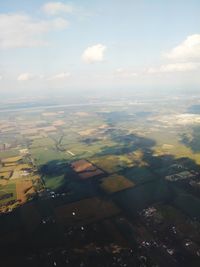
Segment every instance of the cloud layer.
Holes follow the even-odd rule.
[[[70,72],[61,72],[63,73],[59,73],[48,78],[47,80],[51,80],[54,81],[59,80],[63,80],[70,77],[71,76]]]
[[[197,63],[189,62],[187,63],[173,63],[162,65],[156,68],[149,68],[147,71],[147,73],[151,74],[158,73],[166,73],[181,72],[185,72],[192,71],[196,70],[200,68],[200,63]]]
[[[44,75],[36,75],[32,73],[21,73],[19,76],[18,74],[17,80],[19,81],[23,81],[21,82],[26,81],[36,80],[51,81],[59,81],[59,80],[61,81],[66,79],[70,77],[71,75],[71,73],[69,72],[62,72],[60,73],[59,73],[52,75],[48,77]],[[0,78],[1,80],[1,75]]]
[[[30,73],[23,73],[21,74],[17,77],[18,82],[19,81],[27,81],[35,79],[36,76],[34,74]]]

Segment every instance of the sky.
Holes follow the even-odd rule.
[[[45,90],[65,90],[69,92],[76,89],[103,90],[113,89],[120,90],[127,88],[139,88],[143,90],[153,89],[157,90],[188,89],[199,88],[200,82],[200,0],[192,0],[100,0],[49,1],[35,0],[7,0],[0,2],[0,92],[16,93],[25,90],[36,94]]]

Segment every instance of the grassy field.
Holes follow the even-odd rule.
[[[75,159],[86,158],[93,156],[93,155],[99,151],[100,147],[96,146],[91,147],[88,146],[77,142],[76,144],[69,144],[69,146],[65,146],[66,150],[66,151],[61,151],[63,152],[57,150],[53,147],[43,147],[31,148],[30,151],[34,159],[36,159],[36,163],[37,165],[41,165],[47,163],[48,161],[55,160],[59,160],[66,159],[70,161]],[[74,154],[74,156],[66,152],[69,151]]]
[[[4,204],[12,200],[16,200],[16,187],[15,183],[9,183],[9,184],[2,186],[0,186],[0,197],[4,196],[3,195],[12,193],[14,195],[10,197],[5,199],[0,200],[0,204]]]
[[[38,139],[33,140],[31,145],[30,148],[45,147],[50,147],[55,145],[55,143],[51,138],[47,137],[46,138]]]
[[[54,160],[58,160],[67,159],[71,157],[63,152],[57,151],[51,148],[49,148],[45,149],[41,147],[38,148],[36,148],[30,149],[32,156],[36,161],[36,164],[39,166],[45,164],[50,161]]]
[[[43,178],[45,182],[45,186],[50,189],[53,190],[55,190],[62,186],[64,183],[65,182],[64,175],[59,175],[61,176],[57,176],[49,177],[47,176],[43,177]]]
[[[6,158],[9,157],[16,157],[19,153],[20,152],[16,149],[12,149],[12,150],[5,151],[1,151],[0,154],[0,159]]]
[[[188,147],[182,143],[180,141],[180,137],[178,133],[170,133],[169,131],[165,130],[166,131],[155,132],[151,133],[149,137],[156,141],[156,143],[155,147],[153,147],[154,150],[156,155],[170,154],[172,155],[176,158],[187,157],[192,159],[196,161],[197,164],[200,164],[200,153],[195,153]]]

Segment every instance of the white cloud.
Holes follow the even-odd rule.
[[[62,18],[58,18],[51,20],[35,20],[28,15],[14,14],[0,14],[0,48],[10,48],[27,47],[31,47],[44,45],[48,44],[43,40],[42,35],[49,32],[53,30],[62,30],[68,27],[68,22]]]
[[[3,78],[2,74],[1,76],[0,74],[0,80],[4,79]]]
[[[85,50],[82,55],[82,60],[87,63],[89,63],[102,62],[104,59],[104,54],[106,50],[107,49],[105,45],[100,44],[96,44],[96,45],[91,46],[86,49]]]
[[[44,12],[48,15],[57,15],[61,13],[72,13],[73,9],[71,5],[65,4],[61,2],[48,2],[50,3],[46,3],[42,8]]]
[[[195,34],[189,36],[180,44],[164,55],[166,58],[174,60],[185,61],[190,60],[195,60],[195,61],[200,59],[200,34]]]
[[[130,70],[128,70],[121,68],[117,68],[119,69],[116,69],[115,73],[114,71],[115,76],[126,78],[137,77],[138,75],[138,73],[134,71]]]
[[[27,81],[35,79],[37,77],[33,74],[29,73],[23,73],[21,74],[17,77],[18,82],[19,81]]]
[[[45,80],[48,81],[61,81],[66,79],[70,77],[71,75],[71,73],[69,72],[62,72],[57,74],[56,74],[48,77],[44,75],[37,75],[30,73],[21,73],[17,78],[18,81],[24,81],[37,80],[35,79],[42,81],[42,80],[45,81]]]
[[[175,63],[165,64],[158,67],[149,68],[146,72],[149,74],[163,73],[180,72],[185,72],[192,71],[196,70],[200,68],[200,63],[188,62],[184,63]]]
[[[47,79],[48,80],[62,80],[70,77],[72,75],[68,72],[64,72],[57,74]]]

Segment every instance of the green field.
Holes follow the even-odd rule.
[[[0,197],[6,194],[8,194],[12,193],[13,195],[14,196],[4,199],[0,200],[0,204],[4,204],[10,201],[15,200],[16,200],[16,187],[15,183],[9,183],[9,184],[2,186],[0,186]]]
[[[61,176],[45,177],[42,178],[44,179],[46,188],[48,188],[52,190],[55,190],[61,187],[64,183],[65,182],[64,175],[61,175]]]

